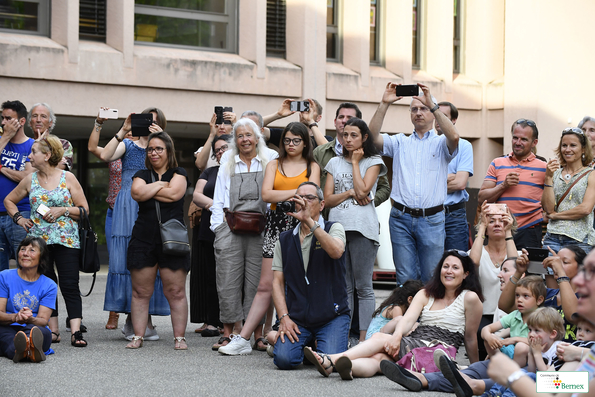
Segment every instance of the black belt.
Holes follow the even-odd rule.
[[[446,213],[448,213],[461,209],[466,208],[466,203],[467,202],[463,201],[459,203],[446,206],[445,207]]]
[[[8,215],[8,212],[6,211],[2,211],[1,213],[0,211],[0,216],[4,216]]]
[[[403,205],[397,202],[394,202],[393,205],[398,210],[411,215],[415,217],[424,217],[433,215],[438,213],[444,210],[444,205],[439,205],[434,207],[422,209],[418,208],[410,208]]]

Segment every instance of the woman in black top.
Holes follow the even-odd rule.
[[[169,303],[176,350],[187,350],[186,341],[184,337],[188,314],[188,307],[185,290],[186,277],[190,266],[190,254],[181,257],[163,254],[155,203],[159,204],[162,223],[175,218],[183,223],[183,210],[184,196],[187,186],[187,172],[178,166],[173,143],[169,135],[163,131],[149,134],[145,164],[148,170],[140,170],[134,175],[131,191],[132,198],[139,203],[139,214],[133,229],[127,255],[127,267],[131,274],[133,292],[131,305],[132,321],[135,335],[126,347],[133,349],[141,347],[147,323],[149,304],[154,290],[156,277],[159,269],[165,295]]]
[[[214,233],[210,230],[210,220],[211,214],[210,209],[212,205],[215,186],[219,169],[219,164],[205,170],[197,181],[193,196],[193,202],[203,209],[199,226],[193,230],[192,261],[190,279],[190,321],[194,323],[204,323],[201,335],[207,337],[219,336],[219,327],[223,326],[219,319],[219,304],[216,285],[216,270],[213,244],[215,237]],[[219,163],[224,152],[228,149],[228,145],[232,138],[231,135],[224,134],[216,137],[212,143],[212,158]]]

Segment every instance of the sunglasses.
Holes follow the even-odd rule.
[[[469,256],[467,252],[465,251],[455,249],[451,249],[444,252],[447,254],[455,254],[455,253],[461,256],[462,257],[467,257]]]
[[[574,127],[572,128],[567,128],[562,131],[562,135],[565,135],[573,133],[575,134],[584,135],[584,133],[581,129]]]
[[[536,127],[536,123],[534,121],[527,119],[518,119],[516,122],[516,124],[525,124],[531,127]]]

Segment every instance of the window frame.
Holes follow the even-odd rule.
[[[463,51],[463,42],[464,32],[463,28],[464,26],[463,22],[464,16],[464,9],[465,7],[464,0],[454,0],[453,21],[453,74],[459,74],[463,72],[463,59],[462,55]]]
[[[416,70],[420,70],[422,67],[422,59],[423,53],[422,48],[423,40],[422,42],[423,14],[424,9],[422,0],[413,0],[416,4],[416,15],[414,23],[415,23],[416,29],[415,28],[416,36],[414,41],[415,43],[415,57],[413,55],[413,39],[412,42],[412,69]],[[417,58],[417,63],[414,59]]]
[[[342,62],[342,46],[343,42],[342,37],[342,17],[341,19],[343,2],[339,0],[327,0],[327,14],[328,12],[328,1],[332,1],[334,4],[333,10],[335,15],[334,14],[335,25],[326,25],[326,34],[331,33],[336,35],[335,45],[336,51],[336,58],[326,58],[326,62],[335,62],[339,63]]]
[[[141,45],[170,48],[175,48],[217,52],[230,53],[237,53],[238,41],[238,0],[224,0],[226,4],[225,7],[227,14],[222,14],[203,11],[199,11],[183,9],[175,9],[167,7],[134,4],[134,15],[146,15],[171,18],[187,19],[211,22],[220,22],[227,23],[226,36],[227,34],[227,48],[223,49],[219,48],[164,43],[160,43],[141,41],[134,41],[134,45]]]
[[[107,0],[102,0],[103,8],[103,20],[100,18],[91,19],[90,21],[94,21],[96,24],[96,26],[102,26],[103,30],[103,34],[95,34],[91,33],[81,32],[81,28],[83,20],[81,13],[82,7],[81,3],[89,0],[79,0],[79,40],[83,40],[101,42],[106,43],[107,27]],[[98,3],[98,1],[96,0],[93,2]],[[96,13],[98,8],[95,8]],[[91,3],[91,1],[88,2]]]
[[[286,26],[287,12],[287,4],[286,0],[267,0],[267,12],[266,35],[267,39],[266,46],[266,56],[285,59],[287,51]],[[269,47],[268,36],[269,38],[269,17],[268,13],[269,7],[269,1],[275,1],[275,5],[283,8],[284,19],[281,22],[280,18],[276,18],[275,31],[279,31],[282,24],[283,36],[283,48],[275,48]]]
[[[27,3],[38,3],[37,31],[33,31],[13,29],[0,28],[0,32],[23,34],[50,37],[50,27],[51,17],[50,0],[18,0]]]
[[[376,21],[376,34],[374,46],[376,47],[376,59],[370,59],[370,64],[376,66],[383,66],[385,56],[384,51],[384,27],[383,20],[385,5],[385,0],[376,0],[376,9],[375,13]],[[374,45],[370,40],[370,46]]]

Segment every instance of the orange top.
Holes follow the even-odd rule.
[[[307,168],[300,174],[294,177],[288,177],[284,175],[280,172],[279,167],[277,167],[273,188],[275,190],[293,190],[298,188],[301,183],[308,181],[307,174]],[[276,203],[272,203],[270,208],[273,212],[276,208]]]

